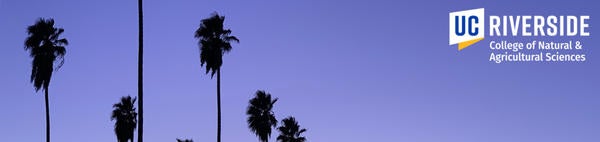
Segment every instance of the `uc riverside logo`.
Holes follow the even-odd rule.
[[[591,15],[573,15],[557,13],[543,14],[538,13],[534,15],[489,15],[489,36],[494,37],[489,43],[490,54],[489,61],[498,64],[508,62],[586,62],[588,53],[584,50],[584,41],[591,40],[590,23]],[[485,23],[486,20],[484,8],[479,8],[470,10],[458,11],[449,13],[449,45],[458,44],[458,50],[460,51],[467,47],[483,40],[486,34]]]
[[[449,26],[449,44],[451,45],[458,44],[458,49],[459,51],[471,45],[484,39],[485,32],[484,25],[485,25],[484,8],[478,8],[480,9],[475,9],[462,11],[452,12],[449,15],[449,22],[450,20]]]

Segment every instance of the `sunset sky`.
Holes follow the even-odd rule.
[[[592,1],[535,1],[484,1],[480,2],[432,0],[405,1],[395,0],[288,0],[209,0],[145,0],[144,6],[144,140],[148,142],[174,142],[176,138],[192,139],[197,142],[216,141],[216,79],[211,79],[200,66],[198,40],[193,37],[201,21],[215,11],[226,17],[225,24],[240,41],[224,59],[221,84],[222,106],[222,142],[250,142],[259,140],[248,128],[245,113],[248,102],[257,90],[264,90],[280,100],[273,106],[277,120],[293,115],[302,127],[309,130],[303,135],[311,142],[594,142],[600,142],[600,40],[592,39],[597,33],[598,6]],[[64,66],[53,74],[50,86],[51,137],[54,142],[70,142],[81,141],[98,142],[117,141],[110,116],[113,104],[118,102],[121,96],[137,96],[138,13],[136,0],[0,0],[0,142],[20,141],[37,142],[45,140],[45,113],[43,92],[36,92],[29,81],[31,70],[31,59],[24,47],[27,26],[34,24],[38,18],[55,18],[56,26],[66,29],[62,37],[69,39]],[[448,12],[485,7],[486,14],[505,15],[590,15],[590,37],[529,37],[514,40],[582,40],[587,61],[580,63],[513,63],[497,64],[489,61],[489,42],[500,37],[489,37],[461,51],[457,51],[456,45],[448,46]],[[274,130],[269,141],[274,141],[279,133]]]

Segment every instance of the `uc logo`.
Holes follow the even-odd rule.
[[[485,26],[484,8],[480,8],[478,9],[474,9],[462,11],[451,12],[449,15],[449,44],[451,45],[458,44],[458,49],[459,51],[479,41],[484,39],[484,24]]]

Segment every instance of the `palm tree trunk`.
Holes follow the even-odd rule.
[[[218,117],[218,127],[217,138],[217,142],[220,142],[221,140],[221,112],[220,89],[220,67],[217,71],[217,101]]]
[[[143,142],[143,15],[142,4],[142,0],[138,0],[138,7],[139,31],[138,29],[139,35],[139,43],[138,64],[138,96],[139,100],[138,105],[139,110],[138,129],[138,142]]]
[[[45,89],[44,87],[45,91],[45,101],[46,117],[46,142],[50,142],[50,122],[49,107],[48,90],[47,86]]]

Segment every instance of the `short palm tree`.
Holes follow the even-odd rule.
[[[200,56],[201,66],[204,66],[206,63],[206,74],[211,73],[211,79],[217,73],[217,122],[218,120],[217,129],[217,142],[220,142],[221,132],[221,119],[220,88],[220,68],[223,62],[222,57],[227,52],[231,51],[232,47],[230,41],[239,42],[238,38],[230,35],[232,30],[228,29],[224,29],[223,25],[225,18],[224,16],[220,16],[215,13],[212,17],[205,19],[201,20],[200,26],[195,32],[195,38],[199,39],[200,52]]]
[[[254,98],[249,101],[249,105],[247,109],[248,120],[247,118],[248,125],[252,132],[253,132],[258,136],[260,141],[264,142],[268,142],[271,132],[271,127],[276,127],[277,121],[272,110],[274,105],[278,99],[271,99],[271,95],[264,91],[259,90],[256,93]]]
[[[46,124],[46,141],[50,142],[50,119],[49,110],[48,87],[50,83],[52,74],[54,70],[54,63],[58,58],[60,61],[56,68],[57,71],[63,64],[66,51],[65,46],[69,44],[66,38],[60,38],[60,36],[65,30],[61,28],[54,28],[54,19],[46,19],[40,18],[35,24],[28,27],[27,30],[28,36],[25,41],[25,50],[29,51],[30,55],[33,59],[32,64],[32,70],[30,80],[33,84],[36,92],[41,89],[45,91]]]
[[[305,133],[306,129],[300,129],[300,127],[294,117],[289,117],[282,120],[283,125],[278,128],[279,132],[280,130],[280,134],[277,138],[277,140],[280,142],[305,142],[307,138],[300,136],[304,131]]]
[[[115,127],[115,133],[119,142],[126,142],[130,140],[133,142],[134,132],[136,128],[137,124],[137,115],[136,109],[134,105],[136,101],[136,98],[133,98],[133,99],[129,96],[125,97],[122,97],[120,102],[113,105],[114,110],[112,111],[111,120],[116,120],[114,127]]]

